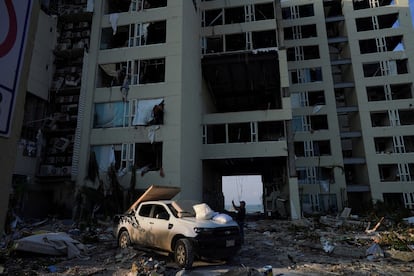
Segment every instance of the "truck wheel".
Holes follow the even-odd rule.
[[[174,252],[175,261],[181,268],[185,268],[188,269],[192,267],[193,261],[194,260],[193,247],[191,243],[188,239],[181,239],[177,241]]]
[[[130,238],[128,233],[129,232],[125,230],[121,232],[118,239],[118,244],[120,248],[127,248],[131,243]]]

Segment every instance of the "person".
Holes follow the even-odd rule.
[[[237,222],[240,228],[240,230],[242,245],[244,242],[244,228],[245,222],[246,210],[245,205],[246,205],[245,201],[240,201],[240,205],[239,206],[235,205],[234,201],[232,199],[232,204],[234,208],[237,212],[236,218],[236,222]]]

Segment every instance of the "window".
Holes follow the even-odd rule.
[[[132,11],[141,11],[143,10],[156,8],[165,7],[167,6],[167,0],[131,0],[130,9]],[[114,1],[116,0],[112,0],[110,1]]]
[[[245,12],[244,7],[231,7],[233,8],[228,8],[224,10],[225,24],[232,24],[245,22]]]
[[[259,142],[270,141],[277,141],[285,138],[285,131],[283,122],[279,121],[272,121],[268,122],[259,122],[257,123],[258,127],[258,140]]]
[[[160,58],[156,59],[138,60],[124,62],[105,64],[100,64],[97,79],[97,87],[121,86],[126,76],[130,77],[130,84],[134,85],[141,84],[156,83],[165,81],[165,58]]]
[[[110,103],[99,103],[95,104],[94,112],[94,117],[93,128],[104,128],[123,127],[128,126],[128,122],[126,116],[129,112],[129,107],[127,103],[123,102],[112,102]]]
[[[252,32],[253,49],[266,48],[270,48],[275,47],[277,46],[276,41],[276,33],[273,29],[269,31]]]
[[[274,19],[275,17],[273,3],[266,3],[262,4],[258,4],[254,5],[254,12],[255,20],[257,21],[261,20]]]
[[[307,5],[291,6],[282,8],[282,18],[285,19],[294,19],[308,17],[314,16],[314,9],[313,4],[305,4]]]
[[[362,54],[373,53],[382,52],[393,51],[399,48],[403,49],[402,48],[402,42],[403,36],[392,36],[390,37],[380,37],[369,39],[361,40],[359,41],[360,53]]]
[[[359,18],[356,19],[356,24],[357,30],[358,32],[365,31],[375,30],[389,28],[397,27],[399,24],[398,13],[390,13],[392,14],[381,15],[369,17]]]
[[[213,144],[226,143],[226,125],[224,124],[219,124],[215,125],[210,125],[204,126],[205,132],[206,137],[207,135],[207,139],[206,143],[209,144]]]
[[[364,63],[363,65],[364,77],[368,77],[389,76],[393,76],[401,74],[405,74],[408,73],[408,67],[406,58],[401,60],[386,60],[378,62],[368,63]]]
[[[158,21],[154,22],[138,23],[135,24],[118,26],[116,30],[115,35],[113,28],[103,28],[101,35],[101,43],[100,50],[109,49],[127,47],[135,47],[145,45],[149,45],[162,43],[166,43],[166,21]]]
[[[134,72],[136,72],[136,69],[139,68],[139,84],[146,84],[151,83],[164,82],[165,78],[165,60],[166,59],[163,58],[159,59],[154,59],[142,60],[138,61],[139,65],[134,68]]]
[[[322,70],[319,66],[315,68],[305,68],[292,70],[290,71],[291,81],[292,84],[298,84],[314,82],[322,81]]]
[[[152,206],[152,204],[144,204],[146,205],[142,205],[139,212],[139,215],[143,217],[150,217]]]
[[[204,18],[202,27],[214,26],[223,24],[223,13],[222,9],[216,9],[212,10],[207,10],[203,12],[203,13]]]
[[[226,47],[225,51],[236,51],[245,50],[247,49],[246,38],[246,34],[244,33],[241,33],[237,34],[231,34],[225,35],[225,41]]]
[[[93,127],[96,128],[104,128],[125,127],[143,125],[158,125],[163,124],[164,108],[164,99],[135,100],[135,99],[128,102],[121,102],[99,103],[95,103],[95,111]]]
[[[229,143],[234,143],[251,142],[251,133],[250,124],[248,123],[239,123],[235,124],[229,124],[228,127],[229,139]]]
[[[315,24],[310,24],[312,25],[303,25],[295,26],[284,28],[284,36],[285,40],[302,39],[306,38],[315,37],[317,36],[317,29]]]
[[[310,46],[298,46],[290,48],[287,48],[287,57],[288,61],[298,61],[303,60],[318,59],[320,58],[319,49],[318,45],[314,45]]]
[[[155,143],[135,143],[135,165],[142,175],[149,171],[154,171],[162,169],[162,142],[157,142]]]
[[[160,219],[166,219],[168,217],[168,213],[164,207],[165,206],[158,205],[154,205],[153,218]]]

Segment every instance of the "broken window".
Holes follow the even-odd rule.
[[[409,168],[408,164],[379,164],[378,166],[381,182],[389,182],[400,181],[404,181],[406,175],[407,175]]]
[[[327,37],[330,38],[335,38],[341,36],[347,36],[345,35],[344,35],[345,27],[344,29],[345,21],[335,21],[333,22],[328,22],[326,23],[326,27]]]
[[[164,82],[165,78],[165,61],[164,57],[159,59],[154,59],[140,60],[139,63],[139,84],[146,84],[151,83]]]
[[[123,127],[128,125],[128,121],[127,121],[125,116],[129,113],[129,107],[127,103],[121,102],[112,102],[110,103],[96,103],[94,109],[94,117],[93,128],[106,128]]]
[[[328,128],[328,124],[327,115],[312,115],[311,117],[310,115],[311,125],[311,130],[327,130]]]
[[[142,125],[156,125],[163,124],[164,104],[163,99],[153,99],[149,100],[134,100],[127,102],[95,103],[95,110],[93,128],[105,128],[124,127]]]
[[[388,115],[389,114],[385,111],[374,111],[376,112],[371,112],[370,116],[371,118],[372,127],[381,127],[390,126],[390,121]]]
[[[122,26],[117,26],[117,30],[115,34],[112,28],[112,27],[107,28],[103,28],[101,34],[101,40],[100,49],[102,50],[115,48],[128,47],[129,31],[129,25],[126,25]]]
[[[203,13],[204,18],[202,27],[214,26],[219,25],[223,25],[223,10],[221,9],[215,9],[213,10],[205,10]]]
[[[402,40],[403,36],[401,35],[399,36],[383,37],[379,37],[371,39],[361,40],[359,41],[360,51],[361,54],[373,53],[390,51],[394,51],[397,47],[401,50]]]
[[[211,144],[215,144],[226,143],[226,125],[224,124],[219,124],[215,125],[210,125],[204,126],[204,136],[206,136],[206,141],[203,143]]]
[[[292,125],[294,133],[295,132],[309,131],[310,129],[310,120],[309,116],[293,116],[292,121]]]
[[[409,109],[407,110],[398,110],[399,116],[400,125],[414,125],[414,121],[413,110]]]
[[[246,45],[247,47],[246,40],[246,33],[241,33],[237,34],[231,34],[225,35],[225,39],[226,47],[225,51],[233,51],[246,50]]]
[[[374,8],[382,6],[390,5],[394,2],[391,0],[382,0],[384,1],[376,0],[353,0],[353,6],[354,10],[366,9],[370,8]]]
[[[219,35],[221,36],[217,36],[205,37],[203,41],[204,44],[203,49],[204,54],[215,53],[220,53],[224,51],[223,36]]]
[[[414,136],[403,136],[403,140],[405,151],[406,152],[414,152]]]
[[[120,86],[122,85],[126,77],[130,77],[130,81],[132,85],[139,84],[143,84],[152,83],[163,82],[165,78],[165,58],[161,58],[157,59],[139,60],[118,63],[106,64],[99,64],[99,70],[97,80],[97,87]]]
[[[261,20],[274,19],[275,17],[273,3],[266,3],[262,4],[258,4],[254,5],[255,16],[255,20],[257,21]]]
[[[142,175],[149,171],[156,170],[160,170],[162,167],[162,143],[137,143],[133,144],[124,144],[108,145],[92,146],[91,149],[95,154],[98,167],[100,173],[105,173],[112,164],[118,172],[118,174],[123,174],[131,170],[135,164],[135,166],[138,172]]]
[[[164,110],[164,101],[161,97],[157,99],[137,100],[136,103],[133,116],[132,125],[136,126],[139,125],[156,125],[163,124]]]
[[[135,143],[135,165],[140,172],[141,170],[141,175],[148,171],[153,171],[162,169],[162,142],[156,142],[154,143]]]
[[[375,30],[395,27],[399,25],[398,13],[392,13],[390,14],[373,16],[360,18],[356,18],[356,24],[357,30],[358,32],[365,31]]]
[[[107,173],[109,168],[113,165],[116,169],[120,169],[121,159],[121,144],[117,145],[101,145],[91,146],[91,154],[93,151],[93,155],[90,156],[95,158],[95,160],[90,160],[90,162],[96,161],[97,168],[90,165],[89,168],[88,175],[93,178],[98,173]],[[98,171],[91,171],[96,170]]]
[[[233,8],[228,8],[224,9],[224,12],[225,24],[232,24],[245,22],[245,11],[244,7],[231,7]]]
[[[317,37],[317,31],[316,24],[313,24],[309,25],[301,25],[289,27],[284,28],[284,39],[287,40],[293,40],[307,38],[313,37]]]
[[[298,167],[296,170],[298,178],[298,184],[317,184],[317,167],[311,166],[313,167]]]
[[[229,143],[235,143],[252,142],[251,139],[251,132],[250,123],[236,123],[234,124],[228,124],[228,135]]]
[[[383,86],[376,86],[366,87],[368,101],[382,101],[386,100],[385,93],[385,86],[381,85]]]
[[[315,68],[304,68],[300,69],[290,70],[291,83],[294,84],[298,84],[305,83],[322,81],[322,71],[321,67],[317,67]]]
[[[166,7],[167,5],[167,0],[131,0],[131,11],[141,11],[147,9],[151,9],[155,8]]]
[[[389,84],[381,86],[374,86],[368,87],[366,88],[367,92],[368,101],[377,101],[390,100],[407,99],[411,99],[412,97],[412,84],[410,83],[406,83],[404,84]]]
[[[323,156],[331,155],[331,151],[330,142],[329,140],[322,140],[320,141],[306,141],[294,142],[295,154],[296,156],[301,157]]]
[[[257,123],[258,129],[258,140],[259,142],[270,141],[277,141],[285,138],[285,134],[284,123],[281,121],[276,121],[272,122],[259,122]]]
[[[128,12],[130,8],[131,0],[108,0],[103,2],[105,3],[104,9],[104,13],[107,14],[117,13]]]
[[[378,62],[366,63],[363,64],[364,77],[390,76],[393,75],[405,74],[408,73],[407,59],[403,59],[401,60],[387,60]]]
[[[324,6],[324,10],[325,18],[329,18],[333,17],[342,16],[342,3],[339,1],[323,1]]]
[[[97,87],[99,87],[121,86],[124,79],[127,73],[127,62],[118,62],[120,63],[101,64],[99,65],[99,69],[97,77]]]
[[[314,106],[324,105],[326,104],[324,95],[324,91],[301,91],[303,92],[293,93],[291,95],[292,108],[297,108],[301,107]]]
[[[314,9],[313,4],[308,4],[304,5],[292,6],[282,8],[282,18],[285,19],[294,19],[308,17],[314,16]]]
[[[46,120],[47,111],[47,107],[48,103],[44,100],[29,92],[27,92],[25,97],[24,114],[23,124],[20,136],[21,139],[29,140],[35,142],[39,129],[41,129],[44,124]]]
[[[166,39],[166,21],[159,21],[155,22],[141,23],[133,24],[129,25],[129,33],[127,41],[125,46],[133,47],[145,45],[150,45],[154,44],[165,43]]]
[[[275,47],[277,46],[276,41],[276,33],[273,29],[268,31],[262,31],[252,32],[253,49],[266,48],[270,48]]]
[[[375,137],[374,140],[375,147],[376,153],[381,154],[388,153],[392,153],[394,152],[393,147],[393,141],[392,137]]]
[[[303,60],[318,59],[320,58],[319,49],[318,45],[314,45],[310,46],[299,46],[288,48],[287,49],[287,60],[290,61],[298,61]]]

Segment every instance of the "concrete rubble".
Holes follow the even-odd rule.
[[[272,267],[274,275],[414,275],[414,228],[408,221],[397,224],[386,218],[367,219],[348,215],[342,216],[316,216],[293,221],[270,219],[259,216],[249,216],[245,232],[245,244],[237,255],[230,262],[206,260],[197,261],[191,271],[180,270],[169,257],[136,248],[119,249],[113,236],[111,222],[99,221],[81,228],[72,221],[51,219],[32,222],[19,221],[15,224],[12,232],[3,236],[0,242],[0,275],[149,275],[153,276],[160,275],[264,275],[264,266]],[[15,245],[24,238],[46,233],[65,233],[65,240],[75,240],[78,248],[82,248],[82,254],[59,254],[22,250]]]

